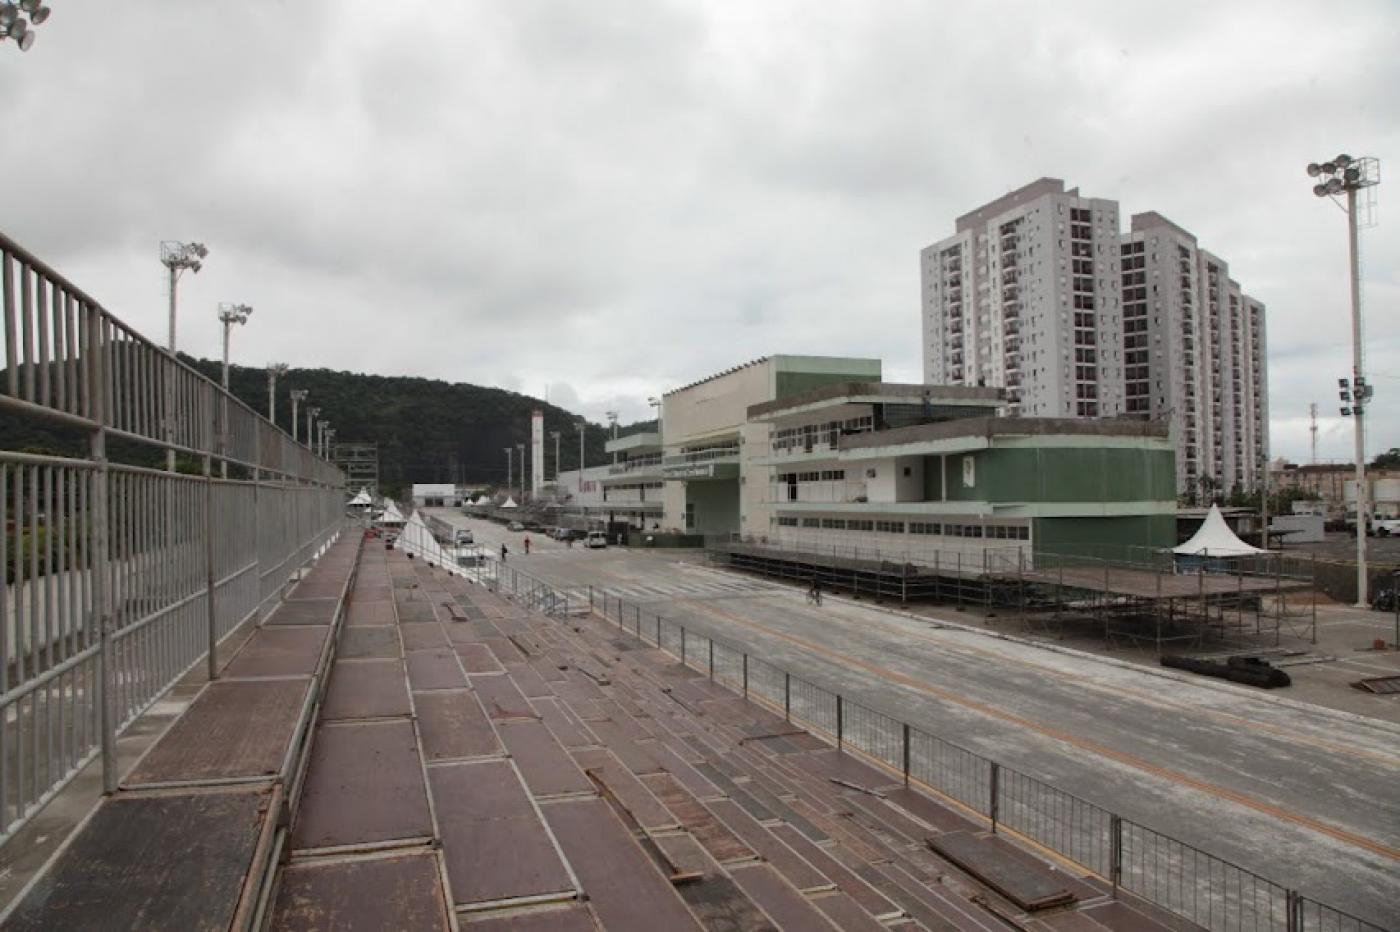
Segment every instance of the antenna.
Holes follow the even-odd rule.
[[[1317,464],[1317,438],[1318,434],[1317,415],[1317,404],[1313,402],[1310,406],[1311,459],[1311,464]]]

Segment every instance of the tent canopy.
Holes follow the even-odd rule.
[[[384,524],[403,524],[405,519],[395,503],[389,499],[379,521]]]
[[[1227,525],[1217,505],[1212,506],[1200,528],[1188,541],[1173,548],[1174,554],[1219,557],[1238,557],[1268,552],[1244,543]]]
[[[364,507],[372,504],[367,488],[363,488],[350,500],[349,505],[359,507]]]
[[[514,508],[518,507],[514,501],[512,497],[508,497],[505,502],[500,506],[503,508]]]

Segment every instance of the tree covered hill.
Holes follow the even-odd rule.
[[[555,475],[554,442],[548,432],[561,431],[559,451],[563,470],[577,469],[579,454],[578,415],[537,399],[502,389],[414,377],[368,375],[335,370],[293,368],[277,380],[276,422],[291,432],[290,389],[308,390],[297,435],[305,437],[305,405],[317,406],[336,431],[336,442],[373,442],[379,445],[381,484],[387,492],[400,493],[413,482],[506,483],[506,447],[524,443],[529,452],[531,413],[538,408],[544,413],[546,477]],[[231,366],[230,390],[248,405],[266,416],[268,404],[266,369]],[[586,461],[590,466],[604,463],[607,427],[588,423],[585,434]],[[186,358],[186,362],[216,381],[221,377],[219,362]],[[517,483],[520,463],[513,464]]]
[[[529,452],[531,413],[537,408],[544,412],[546,477],[552,478],[556,471],[552,431],[562,431],[559,448],[563,470],[577,469],[579,456],[578,415],[529,396],[501,389],[415,377],[369,375],[335,370],[293,368],[277,380],[276,422],[291,432],[290,389],[308,390],[308,405],[321,408],[320,416],[336,428],[336,442],[373,442],[379,446],[381,486],[389,494],[400,495],[414,482],[506,483],[506,448],[524,444]],[[36,418],[0,417],[0,448],[66,456],[86,456],[87,443],[81,431],[51,426]],[[268,414],[267,370],[234,365],[230,371],[230,387],[234,394],[259,413]],[[108,451],[114,460],[155,467],[163,463],[162,453],[141,443],[114,441]],[[608,427],[589,423],[585,430],[586,462],[594,467],[609,460],[604,448]],[[221,378],[220,362],[183,356],[182,360],[216,382]],[[654,426],[654,421],[622,427],[623,434]],[[305,440],[305,406],[296,433]],[[197,463],[182,463],[182,468],[197,472]],[[517,483],[520,463],[514,463]]]

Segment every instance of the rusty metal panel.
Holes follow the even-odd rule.
[[[723,863],[756,857],[755,852],[717,819],[702,805],[668,772],[641,777],[641,780],[716,861]]]
[[[553,692],[532,666],[524,663],[517,663],[511,665],[508,669],[513,680],[526,698],[530,699],[553,696]]]
[[[409,715],[411,707],[402,662],[396,659],[372,660],[344,660],[334,663],[321,714],[322,719],[327,721]]]
[[[470,678],[472,687],[476,692],[489,716],[496,721],[515,719],[537,719],[538,717],[524,697],[514,685],[507,675],[475,676]]]
[[[710,800],[704,804],[726,827],[762,856],[786,880],[799,890],[810,890],[829,885],[831,881],[746,813],[731,799]]]
[[[509,761],[488,761],[479,763],[434,766],[429,773],[453,898],[459,906],[516,898],[570,893],[574,888],[571,878]]]
[[[587,747],[598,744],[597,738],[590,733],[582,723],[567,713],[557,700],[548,698],[530,699],[531,707],[536,711],[558,741],[567,749]]]
[[[555,803],[544,807],[545,817],[576,873],[602,926],[612,932],[651,932],[658,929],[676,930],[701,928],[671,884],[633,838],[626,828],[601,799],[584,799]]]
[[[292,832],[293,848],[299,850],[431,837],[433,832],[416,741],[411,721],[391,721],[327,724],[317,729],[297,820]]]
[[[474,692],[465,690],[437,691],[419,694],[414,697],[425,758],[429,761],[449,760],[500,755],[504,753],[500,743]]]
[[[936,852],[1010,900],[1023,910],[1031,911],[1074,902],[1075,897],[1065,884],[1063,875],[1048,864],[1041,864],[1014,856],[983,838],[968,832],[951,832],[927,838],[925,843]]]
[[[323,575],[315,572],[296,585],[289,598],[298,599],[313,599],[338,598],[344,593],[348,573],[338,568],[331,568],[335,571]]]
[[[415,853],[389,857],[291,865],[283,871],[270,925],[275,932],[378,932],[382,930],[449,930],[448,907],[435,854]]]
[[[397,626],[360,626],[347,627],[342,631],[336,657],[342,659],[368,658],[381,659],[398,658],[402,655]]]
[[[439,623],[440,620],[436,614],[433,606],[430,602],[422,601],[405,601],[399,600],[397,606],[400,623]]]
[[[425,690],[452,689],[467,688],[468,682],[455,653],[450,649],[445,647],[432,650],[418,650],[410,651],[405,655],[410,685],[414,691]]]
[[[321,626],[262,627],[254,633],[223,670],[223,676],[232,678],[311,675],[316,671],[330,630]]]
[[[835,858],[828,849],[817,845],[788,824],[778,824],[770,829],[777,837],[803,857],[853,899],[866,911],[875,916],[899,915],[900,908]]]
[[[456,650],[468,674],[501,673],[505,670],[496,659],[495,656],[485,644],[456,642]]]
[[[543,723],[536,721],[507,721],[498,724],[501,739],[516,762],[529,789],[537,797],[555,795],[572,792],[591,792],[593,785],[555,739]]]
[[[735,883],[784,929],[830,930],[835,927],[805,898],[768,865],[760,863],[733,870],[731,874]]]
[[[1354,685],[1358,688],[1377,694],[1395,694],[1400,693],[1400,675],[1365,678],[1358,681]]]
[[[231,925],[266,822],[271,795],[268,790],[242,790],[151,796],[115,796],[104,801],[47,872],[31,888],[4,925],[15,932],[52,932],[56,930],[136,929],[177,932],[225,932]]]
[[[404,647],[406,651],[451,647],[441,624],[436,622],[402,622],[402,607],[400,607],[401,619],[400,626]]]
[[[549,904],[522,912],[513,912],[502,915],[492,915],[470,921],[462,928],[475,932],[597,932],[598,927],[587,907],[581,904]]]
[[[399,618],[393,611],[393,603],[386,600],[382,602],[356,599],[346,606],[346,624],[399,624]]]
[[[271,625],[328,625],[332,623],[339,601],[333,598],[319,599],[288,600],[282,603],[264,623]]]
[[[575,760],[585,771],[603,783],[607,788],[626,808],[639,825],[645,829],[654,830],[677,825],[678,821],[632,773],[618,761],[616,757],[604,748],[572,751]]]
[[[221,680],[208,684],[186,711],[169,728],[124,781],[125,786],[160,783],[276,775],[281,768],[305,702],[311,678],[291,680],[249,681]]]
[[[387,581],[371,583],[364,580],[363,575],[358,579],[351,591],[351,600],[356,601],[391,601],[393,590]]]

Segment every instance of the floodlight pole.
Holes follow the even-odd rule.
[[[503,449],[507,456],[507,465],[508,469],[507,480],[507,486],[508,498],[513,490],[513,463],[512,459],[514,451],[512,447],[507,447]]]
[[[519,472],[520,488],[520,503],[523,504],[525,499],[524,490],[524,476],[526,459],[525,454],[525,443],[518,443],[516,447],[518,451],[521,465]]]
[[[308,406],[306,413],[306,422],[307,426],[306,431],[305,445],[315,454],[314,435],[314,426],[315,420],[320,412],[320,408]]]
[[[1369,407],[1369,399],[1360,400],[1361,410],[1354,412],[1354,441],[1357,514],[1356,523],[1357,563],[1357,600],[1354,607],[1368,608],[1368,571],[1367,567],[1365,441],[1364,411]],[[1349,184],[1346,191],[1348,220],[1350,288],[1353,346],[1353,391],[1361,391],[1366,384],[1363,371],[1357,202],[1358,188]]]
[[[585,452],[586,422],[585,418],[579,418],[577,424],[579,435],[579,444],[580,450],[578,464],[579,475],[578,484],[578,490],[581,497],[582,491]]]
[[[268,387],[269,405],[268,418],[275,426],[276,420],[276,407],[275,403],[276,395],[276,383],[279,376],[285,374],[288,370],[288,365],[284,363],[270,363],[267,368],[268,376]]]
[[[555,461],[556,469],[555,478],[556,486],[558,481],[560,473],[560,445],[561,431],[550,431],[550,433],[555,442]]]
[[[297,442],[298,434],[298,423],[299,419],[298,414],[299,403],[307,398],[308,394],[308,390],[298,390],[294,389],[289,392],[292,407],[291,420],[291,431],[293,442]]]

